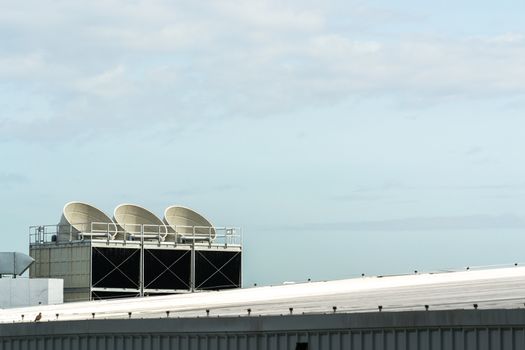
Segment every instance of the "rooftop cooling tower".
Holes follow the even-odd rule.
[[[66,204],[63,209],[63,213],[60,221],[58,231],[59,235],[58,239],[61,241],[67,241],[71,239],[75,240],[78,239],[78,233],[82,233],[85,239],[89,239],[91,237],[105,237],[106,239],[108,232],[113,238],[118,230],[112,219],[99,209],[86,203],[73,201]]]
[[[212,240],[216,237],[216,232],[212,224],[200,214],[193,210],[182,206],[169,206],[164,213],[164,221],[170,228],[176,232],[178,237],[183,240]],[[173,236],[169,235],[171,241]]]
[[[129,238],[140,239],[142,232],[144,235],[144,239],[158,239],[160,233],[160,237],[163,241],[167,235],[168,229],[162,220],[161,220],[154,214],[145,208],[131,204],[121,204],[114,209],[114,219],[119,227],[119,234],[125,234],[129,240]]]

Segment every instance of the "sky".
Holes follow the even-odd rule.
[[[337,279],[365,274],[393,274],[524,262],[525,228],[525,26],[525,1],[331,1],[287,0],[235,1],[118,1],[0,1],[0,251],[28,251],[28,226],[58,223],[64,203],[76,200],[93,204],[111,215],[116,205],[126,202],[142,205],[160,216],[168,205],[181,204],[199,210],[217,226],[241,226],[244,233],[244,284],[277,284],[288,281]]]

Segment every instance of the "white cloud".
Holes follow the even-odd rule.
[[[347,59],[354,56],[362,54],[373,54],[378,53],[382,46],[378,41],[365,41],[351,40],[340,35],[330,34],[328,35],[322,35],[314,37],[311,39],[310,55],[314,56],[318,56],[326,58],[339,59]]]
[[[52,108],[43,119],[47,123],[64,125],[63,119],[91,125],[89,119],[101,119],[121,125],[119,115],[135,120],[137,125],[146,120],[145,115],[154,115],[154,123],[174,123],[178,121],[232,115],[259,116],[341,101],[347,98],[405,95],[419,101],[437,101],[448,96],[463,99],[525,94],[525,44],[522,34],[517,32],[471,37],[439,37],[422,34],[375,35],[371,32],[333,27],[333,23],[384,19],[406,21],[407,17],[400,13],[358,5],[341,8],[312,2],[281,2],[268,0],[257,2],[233,1],[194,3],[190,2],[174,3],[162,0],[125,2],[113,0],[72,3],[5,4],[0,19],[5,34],[0,34],[0,40],[6,43],[0,50],[0,76],[21,89],[21,95],[33,94],[35,99],[52,101]],[[3,129],[15,128],[9,122]]]
[[[263,30],[282,31],[296,30],[301,31],[314,31],[322,29],[325,19],[320,13],[309,10],[305,10],[305,6],[296,6],[299,4],[293,4],[293,6],[286,6],[284,2],[269,1],[269,0],[253,2],[230,0],[216,3],[212,5],[218,9],[219,13],[250,28],[259,28]]]
[[[474,41],[478,40],[482,40],[488,43],[489,44],[504,44],[502,45],[511,44],[524,44],[525,37],[522,33],[518,33],[508,32],[510,33],[505,33],[500,35],[496,35],[487,37],[481,37],[473,38]]]
[[[0,77],[7,79],[27,79],[40,74],[45,71],[46,65],[41,54],[37,53],[31,53],[29,54],[19,54],[0,56]]]
[[[130,95],[136,90],[131,81],[126,76],[124,66],[120,65],[91,77],[85,78],[76,82],[76,86],[81,92],[101,97],[108,98],[122,97],[123,96]]]

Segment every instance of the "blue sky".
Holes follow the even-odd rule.
[[[427,3],[412,1],[206,1],[202,2],[136,1],[37,1],[22,2],[0,1],[0,187],[1,251],[27,251],[28,225],[57,223],[63,204],[74,199],[92,203],[110,214],[120,202],[138,203],[161,215],[166,206],[183,203],[204,213],[217,225],[241,225],[245,232],[245,283],[277,283],[287,280],[343,278],[364,273],[382,274],[525,261],[520,247],[525,243],[525,171],[523,151],[525,147],[525,25],[522,19],[525,3],[513,1],[474,1]]]

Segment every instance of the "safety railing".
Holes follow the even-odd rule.
[[[124,243],[133,241],[148,242],[173,245],[193,243],[215,245],[242,245],[242,229],[237,227],[196,226],[184,225],[162,225],[140,224],[130,224],[118,225],[114,223],[100,222],[91,222],[66,225],[48,225],[30,226],[29,231],[29,239],[31,244],[75,242],[89,240],[95,241],[120,242]]]

